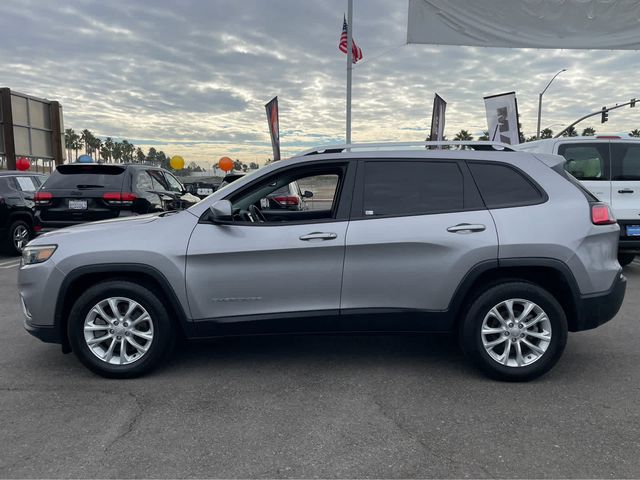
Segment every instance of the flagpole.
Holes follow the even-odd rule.
[[[351,114],[352,92],[352,75],[353,59],[352,54],[353,40],[352,36],[353,26],[353,0],[348,0],[348,5],[347,22],[348,26],[347,31],[347,81],[346,104],[346,143],[351,144]]]

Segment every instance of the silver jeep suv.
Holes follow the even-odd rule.
[[[608,206],[599,202],[563,169],[561,156],[511,151],[508,146],[486,142],[451,142],[444,150],[435,145],[355,145],[326,147],[268,165],[223,188],[187,210],[91,223],[41,235],[26,247],[18,278],[26,329],[41,340],[61,344],[63,352],[73,351],[90,370],[108,377],[132,377],[151,371],[170,351],[176,337],[196,338],[243,334],[324,332],[456,332],[470,361],[494,379],[529,380],[547,372],[561,357],[569,332],[594,328],[617,315],[627,286],[617,259],[619,228]],[[261,211],[261,200],[295,180],[324,202],[304,211]]]

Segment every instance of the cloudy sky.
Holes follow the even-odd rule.
[[[313,145],[344,141],[345,57],[337,48],[347,0],[146,0],[85,0],[53,2],[49,0],[3,0],[0,9],[0,86],[63,102],[66,128],[89,129],[100,137],[126,138],[145,149],[152,145],[208,167],[222,155],[261,163],[271,155],[264,105],[274,95],[279,96],[282,150],[285,157]],[[640,52],[542,50],[406,45],[407,0],[354,0],[354,36],[366,58],[354,68],[353,109],[353,141],[423,140],[429,127],[433,96],[436,91],[448,102],[446,134],[450,137],[463,127],[476,135],[487,127],[482,96],[516,90],[523,129],[526,135],[535,134],[538,94],[557,70],[568,68],[545,93],[542,126],[557,129],[587,112],[640,95],[640,89],[635,86],[640,62]],[[601,126],[597,117],[591,124],[599,131],[624,132],[640,127],[640,108],[612,111],[608,124]]]

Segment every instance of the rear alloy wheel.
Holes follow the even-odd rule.
[[[632,263],[635,258],[636,255],[632,253],[619,253],[618,256],[618,260],[619,264],[623,267],[628,265]]]
[[[172,349],[174,342],[174,328],[163,305],[152,291],[136,283],[115,280],[97,284],[90,288],[77,299],[70,313],[68,327],[69,340],[73,350],[85,366],[102,376],[114,378],[129,378],[139,376],[154,369]]]
[[[23,220],[17,220],[9,226],[8,237],[8,244],[7,246],[10,253],[16,255],[20,255],[23,249],[27,244],[31,237],[31,229],[28,223]]]
[[[567,338],[567,324],[565,314],[555,298],[545,290],[533,284],[521,282],[509,282],[492,287],[477,297],[470,307],[461,329],[461,343],[466,354],[488,375],[497,379],[513,381],[521,381],[533,379],[547,372],[558,361],[565,347]]]

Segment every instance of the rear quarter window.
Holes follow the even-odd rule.
[[[16,192],[17,188],[12,177],[0,177],[0,193],[8,194],[9,193]]]
[[[529,205],[541,203],[546,200],[546,195],[522,172],[506,164],[492,163],[469,162],[469,166],[487,208],[503,208]]]

